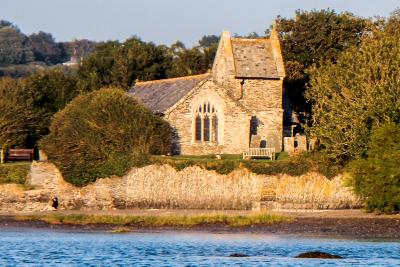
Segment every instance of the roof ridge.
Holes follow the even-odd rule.
[[[179,80],[190,80],[192,79],[204,77],[204,78],[210,75],[210,73],[206,73],[202,74],[193,75],[185,76],[172,78],[162,79],[157,80],[145,81],[136,82],[134,86],[139,85],[150,84],[168,82],[173,82]]]

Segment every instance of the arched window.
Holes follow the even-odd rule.
[[[195,141],[200,142],[218,143],[218,117],[217,110],[214,105],[213,105],[208,102],[204,102],[203,104],[199,105],[194,115],[194,128],[195,126],[194,133],[194,137]]]

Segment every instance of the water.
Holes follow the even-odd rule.
[[[0,232],[0,266],[154,266],[290,266],[400,266],[400,241],[394,241],[386,242],[374,240],[326,239],[317,238],[280,236],[257,234],[216,234],[193,232],[130,233],[126,234],[116,234],[100,232],[64,232],[48,230],[17,229],[13,230],[3,228]],[[301,252],[318,250],[335,254],[346,257],[342,260],[299,259],[292,258]],[[244,258],[233,258],[228,256],[233,253],[243,253],[251,256]]]

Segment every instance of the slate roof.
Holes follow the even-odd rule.
[[[208,78],[210,74],[206,74],[198,75],[167,79],[143,82],[137,82],[133,88],[129,92],[130,95],[134,96],[143,104],[149,108],[155,113],[162,113],[175,104],[200,83]]]
[[[235,76],[243,78],[280,78],[278,73],[277,66],[272,45],[269,39],[252,39],[232,38],[231,40],[234,59],[235,65]]]

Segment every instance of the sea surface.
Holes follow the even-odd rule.
[[[330,239],[322,238],[302,237],[256,234],[220,234],[197,232],[124,233],[120,234],[101,232],[74,232],[55,230],[18,229],[0,229],[0,266],[153,266],[299,266],[400,266],[400,240],[385,241],[381,240]],[[294,258],[298,253],[316,250],[335,254],[346,258],[341,260],[300,259]],[[246,254],[250,257],[238,258],[228,257],[234,253]]]

